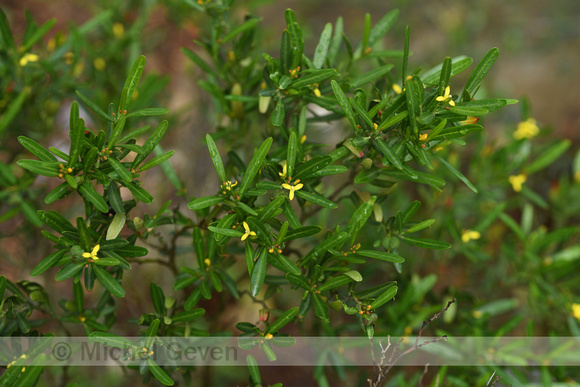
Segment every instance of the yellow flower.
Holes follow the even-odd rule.
[[[286,161],[283,161],[283,168],[282,172],[279,172],[280,177],[283,179],[285,179],[287,174],[287,165]]]
[[[245,232],[243,236],[242,234],[241,240],[243,241],[249,237],[247,236],[256,236],[257,234],[253,231],[251,231],[247,223],[244,220],[243,225]]]
[[[451,99],[450,90],[450,86],[447,86],[445,90],[445,94],[442,96],[438,96],[435,100],[441,102],[449,100],[448,102],[450,106],[455,106],[455,102]]]
[[[401,94],[402,91],[401,86],[400,86],[397,84],[393,84],[392,87],[393,91],[397,94]]]
[[[99,57],[99,58],[94,59],[94,60],[93,64],[96,70],[101,71],[105,69],[106,65],[106,63],[104,59]]]
[[[308,136],[305,135],[301,136],[300,141],[301,145],[302,144],[306,141],[307,137]]]
[[[301,180],[296,180],[295,185],[286,184],[282,184],[282,187],[289,190],[290,191],[289,195],[289,199],[292,201],[293,200],[295,191],[296,191],[300,190],[303,186],[303,184],[298,182]]]
[[[528,118],[527,120],[519,123],[517,129],[513,134],[513,138],[517,140],[526,139],[530,139],[534,137],[539,133],[539,129],[534,118]]]
[[[270,333],[267,334],[263,337],[267,340],[269,340],[273,338],[273,335]]]
[[[515,192],[520,192],[522,189],[522,187],[525,182],[527,178],[525,174],[521,174],[517,175],[512,175],[508,177],[509,181],[513,188]]]
[[[99,259],[97,256],[97,252],[99,251],[100,247],[100,245],[96,244],[91,253],[86,252],[82,254],[83,257],[95,260]]]
[[[467,229],[469,230],[463,230],[461,240],[465,243],[469,242],[471,240],[475,240],[480,239],[481,235],[480,232],[471,230]]]
[[[428,135],[429,134],[425,133],[423,135],[422,133],[419,137],[420,142],[421,141],[426,141],[428,136]]]
[[[122,23],[116,22],[118,23],[114,23],[113,28],[113,34],[116,36],[114,37],[121,38],[124,34],[124,27]]]
[[[580,320],[580,304],[576,303],[575,302],[572,306],[572,314],[576,319]]]
[[[321,93],[318,87],[315,87],[314,91],[313,91],[316,97],[321,97]]]
[[[39,59],[38,55],[29,53],[27,53],[20,59],[19,63],[21,67],[27,66],[26,65],[30,62],[35,62],[39,60]]]

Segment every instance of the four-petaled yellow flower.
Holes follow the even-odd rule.
[[[253,231],[251,231],[247,223],[244,220],[243,225],[245,232],[243,236],[242,234],[241,240],[243,241],[249,237],[247,236],[256,236],[257,234]]]
[[[455,106],[455,102],[451,99],[450,90],[450,86],[447,86],[445,90],[445,94],[442,96],[438,96],[435,100],[441,102],[449,100],[448,102],[450,106]]]
[[[282,184],[282,187],[289,190],[290,191],[289,195],[289,199],[292,201],[293,200],[295,191],[296,191],[300,190],[303,186],[303,184],[298,182],[301,180],[296,180],[294,185],[286,184]]]
[[[35,62],[39,60],[39,56],[35,54],[27,53],[20,59],[19,64],[22,67],[26,66],[29,62]]]
[[[96,244],[91,253],[87,252],[86,252],[81,255],[85,258],[89,258],[95,260],[99,259],[97,256],[97,254],[100,248],[100,245]]]
[[[526,139],[530,139],[534,137],[539,133],[539,129],[534,118],[528,118],[527,120],[519,123],[517,129],[513,134],[513,138],[517,140]]]
[[[580,304],[576,303],[575,302],[572,306],[572,314],[576,319],[580,320]]]
[[[522,189],[523,184],[524,184],[527,179],[527,178],[525,174],[521,174],[517,175],[510,175],[508,179],[513,188],[515,192],[520,192]]]
[[[472,230],[463,230],[461,240],[465,243],[469,242],[471,240],[475,240],[480,239],[481,235],[480,232]]]

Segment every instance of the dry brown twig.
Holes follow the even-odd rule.
[[[375,373],[374,379],[367,379],[371,387],[377,387],[383,384],[387,374],[402,357],[426,345],[447,339],[446,335],[430,340],[424,342],[419,345],[419,340],[423,334],[423,330],[431,323],[441,317],[441,316],[456,300],[454,297],[445,307],[427,321],[423,321],[422,325],[415,340],[414,345],[402,352],[398,350],[403,341],[402,338],[399,342],[393,349],[386,364],[385,361],[389,350],[391,347],[390,336],[387,336],[387,346],[384,348],[382,342],[378,342],[381,349],[381,358],[377,364],[374,353],[374,343],[372,338],[370,341]],[[426,372],[427,366],[426,364],[425,373]]]

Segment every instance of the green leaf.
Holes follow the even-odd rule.
[[[123,257],[135,257],[146,256],[148,253],[148,249],[143,247],[130,245],[126,245],[120,248],[115,248],[115,253]]]
[[[451,248],[451,244],[441,241],[429,239],[421,238],[417,238],[401,235],[400,238],[407,243],[413,246],[431,249],[446,249]]]
[[[297,216],[289,201],[290,200],[285,200],[282,205],[283,214],[289,223],[292,227],[292,228],[297,229],[301,227],[300,221]]]
[[[145,142],[142,147],[143,151],[137,155],[132,164],[132,168],[134,169],[145,160],[145,159],[155,148],[163,137],[167,129],[168,125],[168,121],[163,121],[155,130],[151,135]]]
[[[86,263],[85,262],[81,262],[75,263],[69,262],[62,267],[57,274],[55,278],[58,281],[62,281],[73,276],[82,270],[84,266]]]
[[[119,189],[117,185],[113,180],[107,188],[109,203],[115,212],[124,214],[125,211]]]
[[[282,204],[284,202],[285,198],[282,196],[278,196],[277,198],[272,201],[265,207],[261,210],[257,217],[258,220],[263,222],[268,220],[269,219],[275,214]]]
[[[267,267],[267,251],[265,247],[261,246],[258,253],[258,257],[253,269],[251,277],[251,281],[250,288],[252,297],[256,297],[260,291],[262,287],[265,278]]]
[[[399,10],[394,9],[381,18],[375,25],[371,30],[368,39],[368,47],[371,47],[389,31],[393,25],[397,18],[399,14]]]
[[[284,104],[283,100],[279,99],[277,102],[276,107],[272,115],[271,122],[273,126],[277,126],[277,127],[282,125],[285,117],[285,113]]]
[[[407,102],[407,108],[409,124],[410,124],[414,134],[418,134],[417,118],[419,117],[423,103],[424,93],[424,89],[423,84],[418,77],[415,76],[406,82],[406,89],[405,94]]]
[[[349,102],[354,110],[363,120],[367,125],[367,129],[374,129],[374,127],[372,119],[366,110],[362,108],[358,102],[354,99],[352,98],[348,98]]]
[[[222,202],[225,199],[221,196],[208,196],[210,197],[205,197],[196,199],[188,203],[187,207],[192,210],[198,210],[206,208]]]
[[[113,167],[113,169],[119,176],[122,180],[128,183],[132,182],[133,178],[132,173],[122,164],[116,159],[115,159],[111,157],[108,160],[109,164]]]
[[[294,173],[294,168],[297,155],[298,151],[298,144],[296,132],[292,131],[289,137],[287,149],[287,161],[286,159],[287,176],[291,177]]]
[[[15,51],[16,49],[10,27],[6,18],[4,11],[0,8],[0,30],[1,34],[0,35],[2,46],[5,50]]]
[[[60,250],[51,254],[45,258],[39,263],[36,266],[30,273],[31,276],[36,276],[44,272],[55,265],[65,254],[67,250]],[[1,300],[1,294],[0,297]]]
[[[292,230],[288,231],[283,239],[283,243],[284,242],[295,239],[304,238],[314,235],[320,232],[323,229],[319,226],[305,226],[303,227],[299,227]]]
[[[149,370],[156,379],[162,384],[166,386],[170,386],[174,385],[174,382],[160,366],[155,363],[155,361],[148,357],[147,357],[146,361]]]
[[[117,122],[114,127],[113,131],[110,133],[110,137],[108,139],[108,148],[111,149],[116,145],[117,141],[123,130],[126,122],[126,117],[122,116]]]
[[[368,201],[361,204],[354,212],[351,217],[347,226],[346,232],[350,235],[352,244],[355,238],[358,233],[366,223],[372,212],[377,196],[371,196]]]
[[[304,176],[303,177],[303,178],[314,177],[320,177],[339,174],[344,173],[348,171],[347,167],[343,165],[329,165],[325,167],[324,167]]]
[[[269,150],[272,144],[273,139],[270,137],[263,142],[259,148],[254,154],[245,172],[241,183],[240,184],[240,195],[241,197],[250,186],[254,178],[260,169],[263,162],[266,157]]]
[[[205,314],[205,310],[201,308],[197,308],[178,313],[172,316],[171,315],[172,321],[172,323],[190,322],[197,319],[201,317]]]
[[[374,80],[385,76],[389,72],[393,69],[394,65],[389,64],[374,69],[365,74],[358,78],[350,82],[350,87],[353,89],[361,87]]]
[[[125,297],[125,291],[117,279],[114,278],[110,273],[96,265],[91,265],[92,269],[95,273],[97,278],[102,285],[112,294],[120,298]]]
[[[348,237],[348,233],[344,232],[338,233],[333,233],[318,244],[304,257],[304,261],[307,262],[311,259],[317,260],[329,250],[333,248],[340,243],[341,243]]]
[[[329,165],[332,161],[332,157],[325,155],[317,156],[313,158],[305,163],[300,165],[296,170],[294,176],[292,176],[293,180],[307,178],[318,172],[322,169]]]
[[[324,284],[317,286],[316,290],[320,291],[321,292],[328,290],[334,289],[336,288],[347,284],[353,282],[353,278],[349,276],[342,274],[340,275],[332,278],[324,283]]]
[[[320,195],[303,190],[300,190],[295,192],[297,196],[298,196],[314,204],[316,204],[326,208],[334,209],[338,207],[338,205],[330,200]]]
[[[292,283],[306,290],[310,290],[312,289],[310,285],[302,275],[300,274],[286,273],[286,278]]]
[[[327,23],[324,28],[322,32],[320,37],[319,42],[315,50],[312,63],[313,63],[314,68],[318,69],[322,68],[326,60],[331,40],[332,30],[332,23]]]
[[[226,181],[226,176],[225,171],[222,160],[217,147],[211,135],[207,134],[206,137],[206,141],[212,161],[219,177],[222,183]]]
[[[123,89],[121,100],[119,104],[119,110],[122,111],[128,109],[131,102],[133,98],[133,95],[136,89],[144,69],[146,60],[145,56],[141,55],[137,59],[134,63],[125,82]]]
[[[459,56],[452,59],[451,73],[450,76],[452,78],[470,66],[473,61],[472,59],[464,56]],[[421,77],[422,81],[425,85],[434,85],[438,83],[440,79],[440,76],[443,65],[443,64],[438,65],[424,73]]]
[[[370,304],[371,308],[371,309],[375,309],[381,306],[392,299],[393,299],[396,294],[398,290],[398,287],[394,286],[392,286],[379,296]]]
[[[304,50],[304,44],[302,31],[298,23],[297,23],[295,15],[293,11],[288,8],[285,12],[285,16],[287,24],[287,28],[289,33],[291,48],[291,69],[295,68],[300,65],[302,58]]]
[[[392,287],[396,285],[396,281],[391,281],[384,284],[380,285],[361,291],[357,291],[356,294],[357,298],[361,300],[366,299],[375,299],[385,292],[387,290]]]
[[[223,79],[223,75],[210,66],[199,56],[189,49],[182,47],[181,49],[184,54],[203,70],[203,72],[215,78]]]
[[[277,318],[277,320],[268,327],[267,333],[275,333],[277,332],[291,321],[292,321],[298,312],[299,308],[295,307],[285,312]]]
[[[324,323],[330,323],[330,319],[328,313],[327,305],[326,304],[321,298],[318,294],[313,294],[312,297],[314,305],[315,313]]]
[[[478,107],[461,105],[457,105],[455,106],[451,106],[448,110],[449,112],[461,115],[470,116],[475,116],[477,117],[485,115],[488,113],[488,110]]]
[[[402,263],[406,260],[397,254],[380,251],[362,250],[358,250],[355,255],[362,255],[362,256],[381,260],[396,263]]]
[[[118,336],[114,334],[107,332],[103,332],[95,331],[89,334],[89,340],[92,342],[100,343],[110,347],[122,349],[126,350],[129,349],[138,349],[137,345],[132,341],[124,337]]]
[[[372,141],[372,142],[376,149],[385,157],[388,162],[398,169],[402,169],[403,165],[400,159],[390,147],[382,140],[378,138]]]
[[[474,185],[460,172],[451,165],[445,160],[439,156],[435,155],[435,156],[450,172],[460,180],[469,188],[475,193],[478,193],[478,191]]]
[[[296,275],[300,275],[301,273],[300,269],[299,269],[295,263],[285,256],[284,255],[275,253],[274,256],[279,262],[282,269],[287,273],[295,274]]]
[[[479,63],[473,72],[470,76],[466,84],[465,89],[471,99],[479,87],[482,80],[487,73],[491,68],[499,56],[499,52],[498,48],[494,47],[489,51]]]
[[[338,74],[335,69],[321,69],[317,70],[313,70],[303,75],[299,78],[294,80],[291,85],[291,87],[297,89],[317,83],[319,83],[325,80]]]
[[[102,213],[108,213],[109,207],[107,203],[101,195],[97,193],[91,182],[86,183],[82,184],[78,187],[78,191],[80,195],[94,205],[97,210]]]
[[[114,122],[114,118],[110,116],[104,111],[95,103],[79,91],[77,90],[76,92],[79,98],[92,110],[100,116],[106,120],[110,122]],[[73,102],[74,105],[77,102]]]
[[[153,200],[153,196],[140,186],[134,183],[130,182],[125,182],[125,186],[129,189],[135,199],[137,199],[143,202],[148,204],[152,202]]]
[[[351,108],[350,104],[346,96],[339,85],[335,80],[331,80],[331,86],[336,98],[339,105],[352,126],[356,130],[357,125],[356,122],[356,117],[354,113]]]
[[[261,379],[259,371],[258,363],[252,355],[247,355],[246,359],[248,368],[250,375],[251,378],[254,384],[257,386],[261,385]]]
[[[272,245],[272,237],[265,226],[265,224],[254,217],[248,217],[246,220],[251,230],[256,232],[257,236],[265,243],[268,245]]]
[[[126,215],[123,213],[116,213],[114,217],[107,230],[106,239],[107,240],[111,240],[117,238],[117,237],[120,233],[126,221]]]
[[[44,211],[40,210],[36,212],[41,221],[54,230],[62,234],[66,231],[69,231],[75,233],[78,231],[64,216],[57,212],[52,210],[48,213]]]
[[[59,173],[59,166],[60,162],[57,161],[53,162],[44,161],[36,160],[28,160],[19,160],[16,164],[23,168],[40,175],[50,177],[57,177]]]
[[[531,174],[543,169],[551,164],[563,154],[571,145],[571,140],[565,139],[553,145],[546,150],[524,170],[529,174]]]
[[[217,234],[233,237],[240,237],[244,235],[244,232],[237,230],[227,228],[223,228],[211,226],[208,226],[208,229],[213,232]]]
[[[165,305],[165,297],[162,289],[157,285],[153,281],[150,284],[150,295],[154,308],[157,313],[161,315],[165,315],[166,311]]]
[[[418,223],[414,225],[406,230],[407,233],[413,233],[421,230],[431,226],[435,221],[435,219],[430,219]]]
[[[24,52],[28,51],[55,25],[57,19],[53,18],[46,22],[41,26],[35,29],[34,33],[31,35],[25,34],[25,40],[20,48]]]
[[[449,127],[441,130],[438,134],[431,137],[428,139],[431,140],[451,139],[455,138],[462,137],[470,133],[482,132],[483,128],[481,125],[473,124],[466,124],[468,125],[455,126]]]
[[[123,116],[125,118],[154,116],[166,114],[170,111],[166,108],[144,108],[146,109],[141,109],[127,114]]]
[[[6,288],[7,281],[5,276],[1,275],[3,276],[0,276],[0,300],[3,300],[4,293]],[[1,13],[1,9],[0,11]]]
[[[343,28],[344,23],[343,22],[343,18],[339,16],[335,24],[334,33],[332,40],[330,44],[327,57],[328,61],[330,67],[334,67],[339,53],[342,42]]]
[[[157,156],[145,163],[139,168],[139,171],[142,172],[158,165],[166,161],[172,157],[174,155],[175,151],[168,151]]]
[[[137,137],[141,134],[145,132],[150,129],[150,125],[146,125],[146,126],[141,127],[130,132],[117,141],[117,143],[123,143],[129,140]]]
[[[227,35],[222,38],[220,43],[223,44],[227,42],[232,39],[238,35],[243,33],[249,30],[255,29],[257,25],[261,20],[261,18],[251,18],[246,21],[240,25],[231,30]]]
[[[28,150],[35,156],[42,161],[52,162],[57,161],[56,157],[46,149],[35,141],[25,136],[19,136],[18,139],[19,143]]]

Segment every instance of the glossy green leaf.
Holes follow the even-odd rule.
[[[291,177],[293,176],[295,163],[298,151],[298,144],[296,132],[292,131],[290,134],[288,141],[287,152],[286,166],[287,170],[287,176]]]
[[[225,199],[221,196],[208,196],[210,197],[206,197],[195,199],[189,203],[188,203],[187,207],[192,210],[198,210],[206,208],[217,204],[222,202]]]
[[[297,196],[310,202],[314,204],[319,205],[326,208],[334,209],[338,207],[338,205],[330,200],[320,195],[310,192],[304,190],[300,190],[295,192]]]
[[[152,202],[154,200],[153,199],[152,195],[143,188],[135,183],[131,182],[125,182],[124,184],[130,191],[134,198],[148,204]]]
[[[109,164],[113,167],[113,169],[119,176],[122,180],[129,183],[132,182],[133,178],[132,173],[122,164],[117,160],[112,157],[108,159]]]
[[[338,74],[335,69],[320,69],[318,70],[314,70],[304,74],[299,78],[292,82],[291,87],[297,89],[319,83]]]
[[[455,138],[462,137],[470,133],[475,133],[480,132],[484,129],[481,125],[473,124],[466,124],[468,125],[454,126],[442,129],[437,136],[432,136],[429,140],[451,139]]]
[[[125,82],[123,89],[121,100],[119,104],[119,110],[122,111],[128,109],[131,102],[133,98],[133,95],[136,89],[144,69],[146,60],[145,56],[141,55],[137,59],[134,63],[129,72],[129,74]]]
[[[50,162],[46,161],[34,160],[28,160],[24,159],[16,162],[17,165],[32,172],[43,176],[52,177],[57,177],[59,173],[59,166],[61,163],[57,161]]]
[[[469,188],[475,193],[478,193],[478,191],[474,185],[460,172],[451,165],[445,160],[439,156],[435,155],[435,156],[450,172],[460,180]]]
[[[132,341],[124,337],[118,336],[114,334],[107,332],[103,332],[95,331],[89,334],[89,340],[92,342],[100,343],[110,347],[122,349],[126,350],[131,348],[138,349],[137,345]]]
[[[389,72],[395,67],[391,64],[389,64],[374,69],[366,73],[360,77],[355,79],[350,83],[350,88],[355,89],[361,87],[372,81],[385,76]]]
[[[367,130],[374,129],[374,127],[372,119],[366,110],[362,107],[360,105],[355,99],[351,98],[347,99],[357,115],[365,122],[367,126]]]
[[[381,18],[370,31],[368,39],[368,47],[372,47],[379,39],[383,38],[386,33],[391,29],[399,14],[399,10],[394,9]]]
[[[278,210],[281,206],[285,199],[283,196],[278,196],[277,198],[273,200],[266,206],[261,210],[257,217],[259,221],[266,221],[272,217]]]
[[[464,56],[459,56],[452,59],[451,73],[450,76],[452,78],[470,66],[473,61],[472,59]],[[423,83],[427,85],[434,85],[439,82],[443,63],[425,72],[421,77]]]
[[[18,139],[19,143],[29,151],[40,160],[43,161],[52,162],[57,161],[56,157],[50,152],[45,148],[35,141],[25,136],[19,136]]]
[[[272,115],[271,122],[273,126],[280,126],[283,124],[285,116],[284,102],[280,99],[277,102],[275,109]]]
[[[227,228],[223,228],[211,226],[209,226],[208,229],[213,232],[217,234],[233,237],[240,237],[244,235],[244,232],[237,230]]]
[[[334,28],[334,32],[329,48],[327,57],[328,61],[330,67],[334,67],[342,44],[343,36],[344,24],[343,19],[340,15],[335,24]]]
[[[403,165],[401,161],[394,151],[383,141],[378,138],[372,142],[375,147],[385,158],[389,163],[398,169],[402,169]]]
[[[39,263],[36,266],[30,273],[31,276],[36,276],[44,272],[55,265],[65,254],[67,250],[60,250],[51,254],[45,258]],[[0,297],[1,300],[1,294]]]
[[[64,216],[57,212],[52,210],[49,212],[38,210],[37,214],[43,223],[59,233],[62,234],[66,231],[76,233],[76,229]]]
[[[356,120],[356,116],[352,110],[347,98],[340,86],[335,80],[331,80],[331,86],[338,103],[347,118],[352,126],[355,130],[357,126]]]
[[[121,231],[124,226],[126,219],[126,215],[123,213],[116,213],[114,217],[107,230],[106,239],[107,240],[115,239],[119,235]]]
[[[331,40],[332,32],[332,28],[333,28],[331,23],[327,23],[324,28],[322,32],[320,37],[319,42],[315,50],[312,63],[316,69],[320,69],[324,64],[326,60]]]
[[[91,265],[92,269],[95,273],[97,278],[102,285],[112,294],[120,298],[125,297],[125,291],[117,279],[116,279],[107,271],[96,265]]]
[[[130,245],[125,245],[124,247],[118,248],[115,249],[115,253],[121,256],[122,257],[137,257],[146,256],[148,253],[148,249],[143,247]]]
[[[396,263],[402,263],[406,260],[397,254],[380,251],[364,250],[357,250],[356,254],[362,256],[381,260]]]
[[[150,295],[154,308],[157,313],[161,315],[165,315],[166,311],[165,306],[165,297],[163,291],[159,286],[152,282],[150,284]]]
[[[480,83],[487,73],[491,68],[499,56],[499,52],[498,48],[494,47],[489,51],[479,63],[470,76],[466,84],[465,89],[470,97],[473,98],[475,93],[479,87]]]
[[[155,363],[155,361],[148,357],[147,356],[146,363],[147,361],[147,366],[152,375],[162,384],[166,386],[170,386],[174,385],[174,382],[160,366]]]
[[[245,32],[256,28],[257,24],[261,21],[261,18],[250,18],[240,25],[234,28],[225,36],[221,40],[221,44],[225,43],[237,36]]]
[[[410,245],[423,248],[434,249],[446,249],[451,248],[451,244],[441,241],[429,239],[421,238],[417,238],[401,235],[400,238],[405,242]]]
[[[323,229],[319,226],[306,226],[302,227],[296,228],[295,229],[288,231],[283,239],[284,242],[295,239],[304,238],[314,235],[320,232]]]
[[[110,122],[114,122],[114,118],[110,116],[95,103],[86,96],[79,91],[77,89],[76,93],[81,100],[92,110],[100,116],[106,120]],[[73,102],[74,105],[77,102]]]
[[[94,205],[96,209],[102,213],[108,213],[109,207],[107,203],[101,195],[97,193],[91,182],[86,183],[82,184],[78,187],[78,191],[80,195]]]
[[[322,300],[320,296],[316,294],[313,294],[312,297],[313,302],[315,311],[315,314],[325,323],[330,323],[330,320],[326,303]]]
[[[178,313],[172,316],[171,315],[172,321],[172,323],[190,322],[199,318],[205,315],[205,310],[201,308],[196,308],[190,310]]]
[[[488,110],[479,107],[462,105],[455,105],[457,106],[453,106],[449,107],[448,111],[459,115],[472,116],[479,117],[487,114]]]
[[[274,323],[270,324],[269,329],[268,327],[267,333],[277,333],[279,330],[292,321],[297,314],[299,309],[300,308],[296,307],[288,310],[278,317]]]
[[[306,178],[310,177],[322,169],[328,166],[332,161],[331,157],[326,155],[317,156],[306,162],[300,165],[296,169],[295,173],[292,177],[293,180]]]
[[[347,284],[353,282],[353,278],[349,276],[342,274],[340,275],[332,278],[324,283],[324,284],[317,286],[316,290],[320,291],[321,292],[328,290],[334,289],[336,288]]]
[[[113,130],[110,134],[110,136],[108,139],[108,148],[111,149],[115,146],[125,126],[126,121],[126,117],[122,116],[117,122],[114,126]]]
[[[240,184],[240,195],[244,194],[250,186],[261,167],[263,162],[264,161],[271,146],[273,140],[271,136],[265,140],[254,154],[245,172],[241,183]]]
[[[139,171],[142,172],[158,165],[163,163],[172,157],[175,153],[175,151],[168,151],[157,156],[145,163],[140,167],[139,166]]]
[[[282,210],[285,217],[293,229],[297,229],[301,227],[301,224],[299,219],[295,212],[290,203],[289,200],[285,200],[282,205]]]
[[[261,289],[266,275],[267,265],[267,251],[265,247],[261,246],[258,252],[258,257],[256,261],[252,272],[250,286],[251,296],[256,297]]]
[[[272,237],[268,230],[263,222],[254,217],[249,217],[245,219],[251,230],[257,233],[258,238],[268,245],[272,245]]]
[[[398,287],[394,286],[392,286],[379,296],[370,304],[371,308],[371,309],[375,309],[381,306],[392,299],[393,299],[396,294],[398,290]]]
[[[81,262],[75,263],[69,262],[62,267],[57,274],[55,278],[58,281],[62,281],[68,278],[72,277],[83,269],[85,262]]]
[[[258,364],[254,357],[251,355],[247,355],[246,360],[250,376],[254,384],[258,386],[261,385],[261,379]]]
[[[417,118],[419,117],[423,103],[424,91],[423,85],[419,78],[416,76],[406,81],[406,89],[405,94],[407,103],[408,120],[414,134],[418,133],[418,127]]]
[[[333,248],[340,243],[344,242],[348,236],[348,233],[344,232],[334,233],[327,237],[319,243],[304,257],[304,261],[307,262],[311,259],[315,259],[316,260],[326,253],[328,250]]]
[[[147,156],[154,150],[164,136],[166,131],[168,127],[168,121],[163,121],[155,130],[151,135],[145,142],[142,147],[142,153],[138,154],[134,160],[132,164],[132,168],[136,169],[135,168],[144,161]]]
[[[223,75],[210,66],[198,55],[189,49],[182,47],[182,52],[197,65],[203,70],[203,72],[215,78],[223,79]]]
[[[297,23],[295,15],[293,11],[288,8],[285,12],[285,17],[287,24],[287,29],[289,33],[292,57],[291,55],[291,69],[295,68],[300,65],[303,56],[304,48],[304,44],[302,31],[298,23]]]
[[[127,114],[123,116],[125,118],[154,116],[166,114],[170,111],[166,108],[144,108],[146,109],[141,109]]]
[[[226,181],[226,176],[225,171],[222,160],[217,147],[211,135],[207,134],[206,137],[206,141],[211,158],[219,178],[222,183]]]
[[[125,211],[123,203],[117,183],[112,181],[107,188],[108,196],[109,203],[115,212],[119,214],[120,213],[124,215]]]

